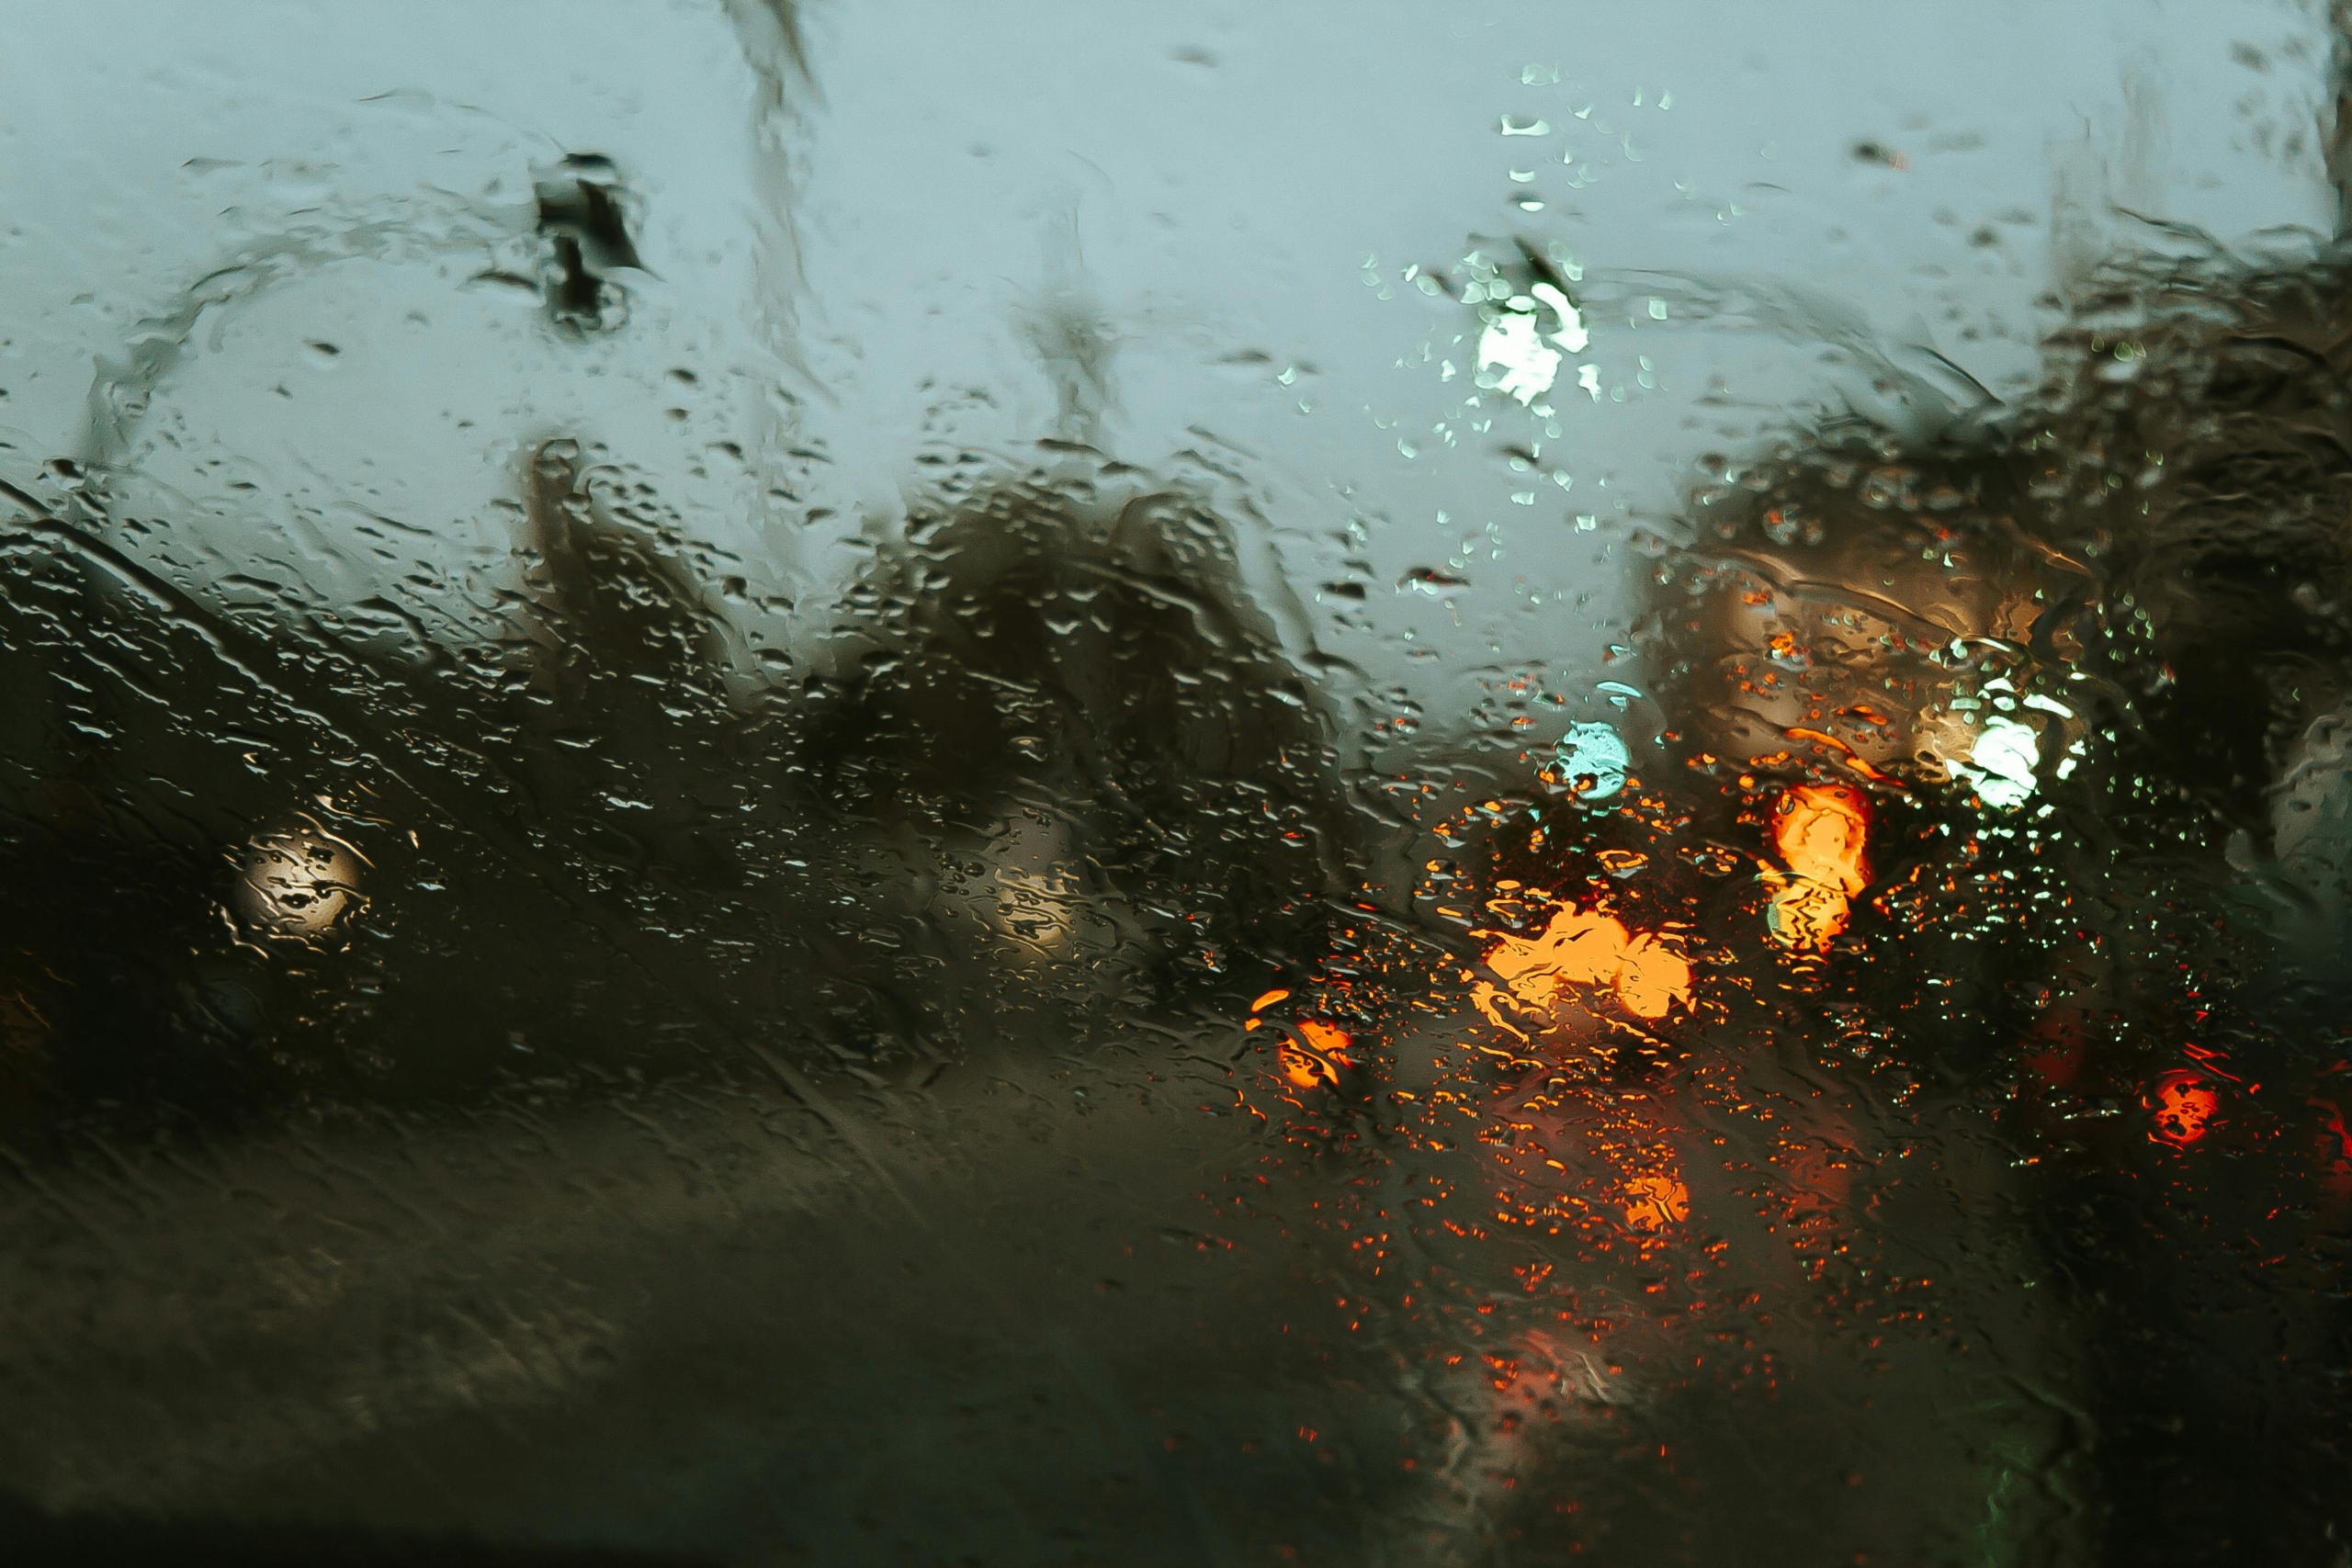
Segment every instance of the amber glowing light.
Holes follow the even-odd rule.
[[[1525,1033],[1502,1010],[1506,987],[1510,1002],[1540,1017],[1550,1017],[1580,993],[1607,993],[1634,1017],[1654,1021],[1690,1000],[1692,974],[1689,960],[1660,936],[1632,931],[1617,918],[1561,904],[1538,935],[1527,938],[1495,932],[1484,962],[1503,987],[1481,980],[1474,990],[1474,1001],[1489,1021],[1523,1037]]]
[[[1306,1089],[1336,1086],[1341,1071],[1352,1066],[1351,1036],[1336,1026],[1310,1019],[1296,1024],[1295,1037],[1285,1039],[1278,1048],[1278,1061],[1283,1078],[1295,1089]]]
[[[1770,827],[1773,845],[1786,871],[1766,870],[1763,878],[1771,894],[1767,927],[1777,944],[1798,952],[1821,952],[1847,928],[1851,899],[1867,886],[1866,850],[1870,813],[1861,792],[1844,784],[1803,784],[1785,789],[1774,806]]]
[[[1690,1194],[1686,1184],[1671,1174],[1654,1173],[1634,1176],[1624,1183],[1626,1224],[1636,1232],[1654,1234],[1688,1218]]]
[[[2166,1073],[2156,1085],[2149,1101],[2155,1117],[2152,1136],[2158,1141],[2177,1146],[2187,1146],[2204,1138],[2220,1109],[2219,1096],[2200,1074],[2183,1068]]]

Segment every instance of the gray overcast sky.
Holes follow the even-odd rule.
[[[213,6],[96,1],[25,11],[11,36],[45,39],[0,60],[0,179],[6,182],[0,427],[13,468],[85,449],[93,362],[183,334],[126,449],[141,498],[174,527],[141,546],[195,581],[272,572],[332,603],[429,570],[444,579],[452,636],[504,570],[518,450],[550,433],[593,436],[756,578],[820,602],[856,560],[836,543],[900,506],[932,446],[1026,455],[1035,438],[1072,429],[1146,468],[1213,438],[1267,523],[1252,568],[1306,596],[1339,571],[1351,517],[1374,568],[1363,629],[1311,623],[1327,646],[1445,705],[1449,682],[1503,648],[1590,677],[1611,626],[1629,520],[1669,512],[1694,460],[1866,389],[1869,358],[1918,371],[1926,344],[2004,394],[2030,382],[2052,288],[2084,258],[2134,241],[2109,204],[2201,226],[2232,243],[2332,220],[2315,137],[2325,52],[2309,8],[2268,0],[2042,4],[1211,4],[1155,7],[863,0],[807,8],[808,80],[785,83],[784,157],[762,156],[759,67],[776,58],[719,0]],[[590,343],[561,340],[525,294],[473,281],[490,255],[526,254],[532,172],[569,150],[615,158],[644,206],[646,263],[627,327]],[[1563,384],[1549,421],[1474,386],[1477,318],[1405,276],[1505,253],[1518,235],[1583,268],[1591,393]],[[1100,404],[1074,409],[1047,348],[1073,337],[1099,344]],[[1469,581],[1448,603],[1391,590],[1417,566]],[[1514,470],[1502,446],[1539,439],[1544,472]],[[370,513],[406,532],[349,534]],[[1445,659],[1403,660],[1403,633]]]

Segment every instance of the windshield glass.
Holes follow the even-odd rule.
[[[17,12],[0,78],[0,1514],[37,1557],[798,1563],[2344,1563],[2352,1549],[2352,396],[2341,96],[2352,26],[2322,5],[1398,6],[748,0],[202,6],[91,0]]]

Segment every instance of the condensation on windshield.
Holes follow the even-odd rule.
[[[192,6],[99,0],[17,12],[0,73],[0,671],[1,1514],[30,1559],[949,1563],[2049,1565],[2352,1561],[2352,274],[2342,111],[2352,23],[2322,5],[1991,6],[961,6],[933,1]]]

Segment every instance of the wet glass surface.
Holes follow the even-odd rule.
[[[0,74],[0,1518],[26,1560],[1339,1564],[2352,1563],[2352,270],[2341,251],[2343,18],[2272,0],[2009,6],[956,6],[932,0],[187,6],[13,6]]]

